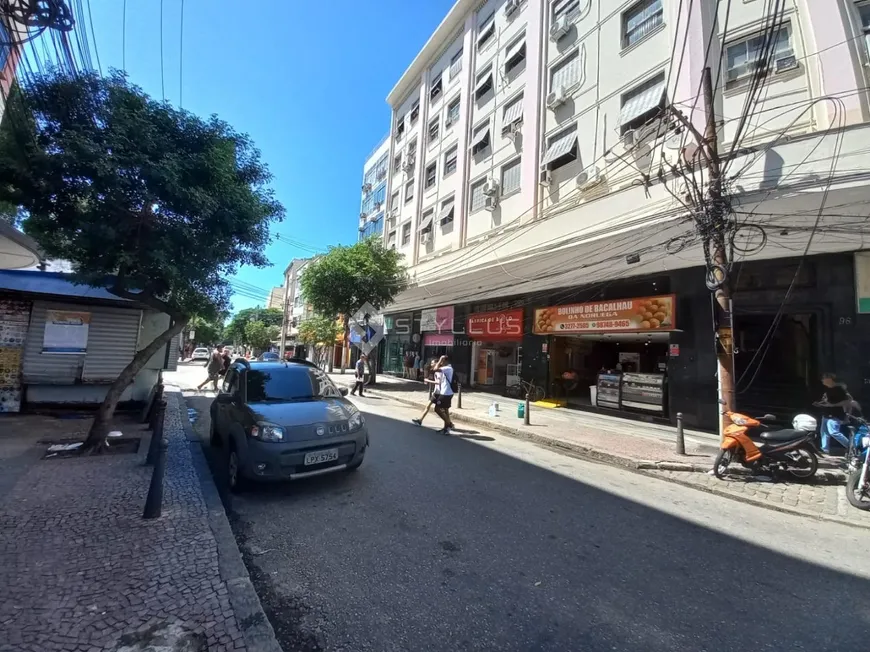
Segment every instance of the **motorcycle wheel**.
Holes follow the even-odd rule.
[[[870,487],[866,483],[864,487],[857,487],[861,477],[861,467],[848,475],[846,486],[846,496],[850,504],[856,508],[865,511],[870,511]]]
[[[731,449],[720,449],[714,461],[713,470],[715,477],[721,480],[725,479],[728,467],[733,460],[734,454]]]
[[[811,478],[816,474],[818,467],[818,459],[814,451],[809,446],[801,446],[794,451],[794,453],[800,455],[800,460],[796,461],[789,457],[789,466],[787,471],[792,477],[803,480]]]

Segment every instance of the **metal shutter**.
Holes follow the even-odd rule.
[[[141,319],[141,311],[99,307],[93,309],[89,334],[88,349],[85,358],[82,380],[89,383],[113,382],[131,360],[137,349],[139,339]]]
[[[85,354],[42,354],[43,345],[47,310],[64,310],[86,312],[93,310],[85,305],[35,301],[32,308],[30,324],[25,345],[22,375],[24,384],[68,385],[80,381]],[[92,336],[89,328],[89,344]]]

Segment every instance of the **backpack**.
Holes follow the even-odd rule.
[[[449,384],[452,392],[456,394],[459,390],[459,386],[458,381],[456,377],[455,371],[451,366],[451,376]]]

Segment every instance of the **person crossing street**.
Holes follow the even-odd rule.
[[[360,397],[364,396],[363,390],[365,382],[365,376],[367,356],[363,354],[359,358],[355,366],[355,381],[354,386],[350,393],[355,396],[358,389]]]
[[[448,435],[454,427],[449,412],[456,382],[449,356],[443,354],[436,365],[434,377],[435,389],[432,398],[435,413],[443,420],[444,426],[438,433]],[[428,406],[421,418],[411,420],[417,425],[422,425],[422,421],[428,412]]]

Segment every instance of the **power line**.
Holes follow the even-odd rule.
[[[127,23],[127,0],[123,0],[122,21],[122,67],[125,71],[127,70],[126,61],[126,55],[127,47],[126,49]]]
[[[165,86],[165,77],[164,54],[164,44],[163,40],[164,34],[164,20],[163,16],[164,4],[164,0],[160,0],[160,61],[161,85],[162,99],[166,101]]]
[[[179,108],[183,107],[183,64],[184,42],[184,18],[185,0],[181,0],[180,11],[180,32],[179,55]]]

